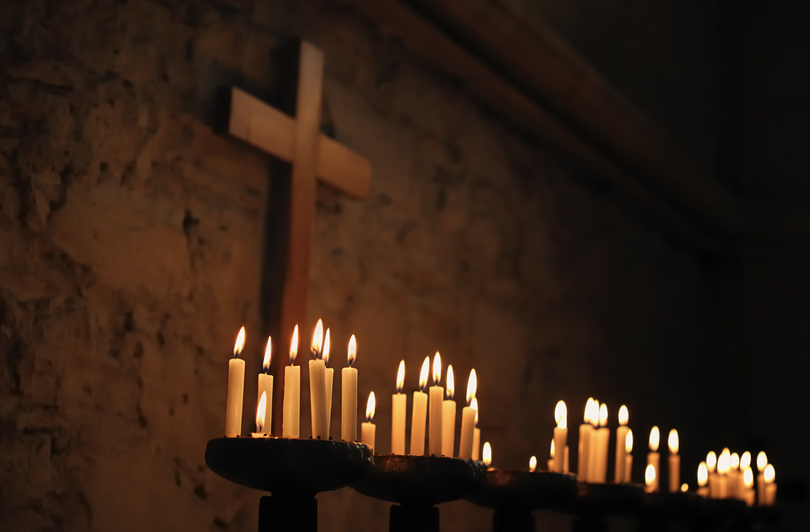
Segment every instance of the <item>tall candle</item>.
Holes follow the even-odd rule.
[[[598,438],[598,451],[596,469],[596,477],[595,482],[601,483],[605,483],[606,479],[610,433],[610,429],[607,427],[608,415],[607,405],[603,403],[600,405],[599,418],[599,429],[597,430]]]
[[[474,397],[471,403],[471,407],[475,412],[473,436],[472,460],[479,460],[481,444],[481,432],[479,425],[480,410],[478,406],[477,397]]]
[[[775,470],[773,464],[768,464],[765,469],[763,474],[765,483],[765,505],[774,505],[776,500],[776,495],[777,485],[775,482]]]
[[[710,498],[710,491],[708,485],[707,487],[708,482],[709,474],[707,465],[705,461],[701,461],[699,465],[697,475],[698,488],[697,493],[700,496],[704,498]]]
[[[358,376],[357,368],[352,367],[356,359],[357,351],[356,338],[352,334],[348,346],[348,354],[347,358],[348,366],[342,369],[342,386],[341,439],[345,441],[357,441],[357,398]]]
[[[244,346],[245,338],[245,327],[240,328],[234,348],[233,357],[229,362],[229,371],[227,395],[226,410],[225,437],[239,437],[241,433],[245,364],[244,360],[238,358]]]
[[[625,459],[625,463],[624,482],[628,483],[632,483],[632,468],[633,458],[632,454],[633,446],[633,434],[632,429],[629,429],[626,436],[625,445],[626,454]]]
[[[330,329],[327,328],[324,339],[322,359],[323,359],[325,367],[325,389],[326,411],[326,420],[327,424],[326,435],[326,439],[331,438],[331,424],[332,412],[333,394],[334,368],[329,368],[329,363],[331,348],[331,340]]]
[[[706,461],[708,474],[708,481],[710,498],[718,498],[719,488],[719,484],[718,480],[719,476],[716,469],[717,467],[717,456],[714,451],[710,451],[707,455]]]
[[[443,424],[442,419],[444,395],[444,389],[441,385],[441,358],[438,352],[434,356],[432,377],[434,385],[430,387],[429,392],[429,455],[438,456],[442,456],[442,442]]]
[[[425,432],[427,417],[427,412],[428,396],[424,392],[427,387],[428,376],[430,368],[430,360],[427,356],[420,370],[419,384],[420,390],[414,392],[413,397],[413,405],[411,429],[410,454],[420,456],[425,454]]]
[[[753,506],[755,494],[753,488],[754,482],[754,478],[752,470],[749,466],[743,470],[743,491],[742,500],[744,500],[747,506]]]
[[[668,462],[669,468],[669,490],[672,494],[679,490],[680,480],[680,458],[678,454],[679,448],[679,437],[676,429],[672,429],[669,434],[668,439],[668,446],[670,453]]]
[[[366,422],[362,423],[361,428],[361,441],[373,449],[375,448],[376,436],[376,427],[373,421],[375,411],[376,403],[374,392],[372,391],[369,396],[366,411]]]
[[[271,365],[272,351],[272,339],[268,337],[262,368],[263,372],[258,375],[258,403],[257,410],[263,410],[261,413],[263,422],[264,432],[272,434],[272,408],[273,386],[273,376],[269,374]],[[261,398],[263,394],[267,396],[263,408],[261,404]]]
[[[397,455],[404,455],[406,451],[405,448],[405,442],[407,407],[407,397],[403,392],[405,372],[405,363],[403,359],[399,366],[396,382],[396,393],[392,397],[392,422],[391,453]]]
[[[447,398],[443,401],[442,418],[443,427],[442,432],[442,455],[448,457],[453,457],[454,453],[456,413],[456,404],[454,400],[454,377],[452,365],[448,365],[446,375],[446,394]]]
[[[600,405],[598,400],[594,399],[591,406],[591,414],[589,417],[592,427],[591,438],[588,461],[587,481],[591,483],[598,483],[599,455],[600,449],[598,432],[599,428],[599,423]]]
[[[625,442],[629,429],[628,425],[629,415],[626,405],[622,405],[618,413],[619,427],[617,428],[616,439],[615,466],[615,483],[630,482],[624,477],[626,456]]]
[[[476,371],[472,368],[468,381],[466,397],[468,407],[464,407],[462,411],[462,419],[459,450],[459,458],[466,459],[478,459],[472,455],[475,447],[474,442],[475,421],[477,410],[473,405],[475,397],[477,385]]]
[[[651,492],[657,492],[659,487],[660,456],[658,452],[660,441],[660,432],[658,427],[654,426],[651,431],[650,435],[649,446],[650,451],[648,454],[648,469],[651,465],[654,471]],[[646,479],[646,471],[645,473],[645,481]]]
[[[299,438],[300,418],[300,366],[294,366],[297,355],[299,341],[298,336],[298,325],[296,325],[292,337],[289,357],[290,365],[285,368],[284,389],[284,394],[282,428],[282,434],[284,438]]]
[[[738,453],[732,453],[730,457],[730,467],[728,473],[728,478],[727,493],[729,498],[740,498],[741,490],[739,489],[741,481],[740,460]]]
[[[717,461],[716,490],[712,487],[712,498],[725,499],[728,495],[727,486],[728,488],[728,474],[730,467],[730,453],[727,447],[725,448],[718,457]]]
[[[567,445],[567,409],[565,404],[562,400],[557,403],[555,410],[555,419],[557,425],[554,430],[554,438],[555,446],[558,451],[555,455],[554,462],[554,472],[562,473],[564,469],[564,450]]]
[[[740,456],[739,471],[740,471],[738,488],[737,490],[740,495],[740,498],[744,498],[744,494],[746,493],[745,478],[745,470],[751,468],[751,453],[747,451]]]
[[[323,340],[323,327],[322,320],[319,320],[314,331],[312,340],[311,349],[314,358],[309,363],[310,396],[312,437],[314,439],[327,439],[326,403],[325,392],[326,391],[325,374],[325,365],[323,360],[319,358],[322,352]]]
[[[766,498],[766,490],[764,476],[764,471],[768,464],[766,452],[762,451],[758,453],[756,462],[758,471],[757,482],[757,505],[764,505]]]
[[[580,482],[587,482],[588,478],[591,438],[593,432],[593,428],[591,422],[591,411],[593,402],[593,398],[589,398],[586,404],[584,415],[584,422],[580,425],[579,432],[578,449],[577,480]]]

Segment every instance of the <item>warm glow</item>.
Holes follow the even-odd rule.
[[[348,366],[352,367],[355,362],[357,355],[357,343],[355,335],[351,335],[348,345],[348,351],[347,360]]]
[[[256,418],[256,433],[261,434],[264,432],[265,413],[267,400],[267,395],[264,391],[259,402],[258,407]]]
[[[366,421],[370,423],[372,422],[374,417],[376,405],[376,401],[374,392],[372,391],[369,395],[366,411]]]
[[[756,464],[757,465],[757,469],[759,472],[763,472],[768,463],[767,455],[764,451],[758,452]]]
[[[454,375],[452,365],[448,365],[447,369],[446,380],[446,390],[447,399],[452,400],[454,396]]]
[[[311,350],[314,358],[319,358],[322,350],[323,344],[323,338],[324,332],[323,327],[323,323],[321,319],[319,319],[314,330],[312,338],[311,346]]]
[[[325,366],[328,367],[330,355],[331,347],[331,338],[330,329],[327,328],[324,339],[322,359],[324,360]]]
[[[492,454],[491,447],[489,442],[485,442],[483,446],[482,456],[483,458],[483,463],[487,466],[491,465],[492,459]]]
[[[469,376],[467,388],[466,398],[468,406],[472,406],[472,402],[476,396],[477,388],[477,378],[476,373],[474,369],[472,369]],[[477,406],[473,409],[477,410]]]
[[[740,458],[737,452],[731,454],[730,459],[730,464],[731,468],[735,470],[739,469],[740,465]]]
[[[765,467],[764,472],[764,478],[765,482],[769,484],[774,482],[775,478],[775,470],[772,464],[769,464]]]
[[[272,353],[272,346],[271,337],[269,337],[266,346],[265,353],[262,366],[263,371],[265,374],[269,373],[271,367]]]
[[[477,429],[479,422],[479,411],[477,398],[474,397],[471,402],[470,404],[470,408],[471,408],[476,412],[475,415],[474,425]]]
[[[706,462],[701,462],[699,465],[697,475],[697,479],[699,487],[704,487],[707,485],[709,472]]]
[[[752,469],[749,467],[744,469],[743,476],[744,484],[747,489],[753,488],[754,482],[754,477]]]
[[[432,376],[433,378],[433,386],[440,386],[441,382],[441,375],[442,369],[441,360],[442,359],[438,351],[434,356]]]
[[[652,486],[654,482],[656,477],[656,473],[655,468],[652,464],[648,464],[646,468],[645,473],[645,482],[647,486]]]
[[[668,444],[669,450],[671,454],[677,454],[679,450],[679,437],[676,429],[672,429],[669,434],[668,439]]]
[[[567,428],[567,409],[564,401],[560,400],[557,404],[555,410],[555,418],[558,428],[563,429]]]
[[[723,451],[720,455],[717,460],[717,472],[721,474],[727,473],[730,467],[730,454]]]
[[[245,343],[245,335],[246,335],[244,326],[242,326],[239,331],[234,347],[234,351],[233,352],[234,358],[237,358],[242,351]]]
[[[296,325],[294,329],[293,335],[291,341],[289,360],[291,365],[294,365],[297,355],[299,342],[299,338],[298,325]]]
[[[747,451],[745,452],[744,452],[740,459],[740,470],[744,470],[751,467],[751,453]]]
[[[608,411],[605,403],[600,404],[599,415],[599,426],[604,428],[607,424],[608,415]]]
[[[397,374],[396,383],[396,390],[397,394],[402,393],[404,387],[405,369],[405,363],[403,359],[400,363]]]
[[[426,357],[421,368],[419,382],[420,391],[425,392],[427,385],[430,368],[430,361],[429,357]]]
[[[537,460],[536,456],[531,456],[529,463],[529,468],[530,472],[534,472],[536,469],[537,464]]]
[[[589,416],[590,421],[593,426],[598,427],[600,406],[598,400],[594,399],[591,404],[591,410]]]
[[[633,439],[633,434],[632,429],[628,429],[627,435],[626,436],[625,445],[626,453],[631,453],[633,449],[634,440]]]
[[[685,492],[684,493],[688,491],[689,487],[687,483],[683,483],[681,486],[681,492]]]
[[[707,455],[706,463],[709,472],[714,472],[716,469],[717,461],[717,457],[715,451],[710,451]]]
[[[555,454],[556,454],[554,439],[552,438],[550,449],[550,458],[555,458]]]
[[[585,410],[584,413],[584,423],[587,424],[591,422],[591,409],[593,401],[593,398],[589,398],[586,404]]]
[[[649,449],[653,452],[657,452],[659,447],[660,441],[660,432],[658,427],[654,426],[651,431],[650,435],[649,444]]]
[[[629,417],[629,413],[627,407],[624,405],[622,405],[619,410],[618,417],[619,424],[623,426],[628,424]]]

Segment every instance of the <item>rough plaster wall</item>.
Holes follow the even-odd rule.
[[[283,37],[300,34],[321,44],[328,56],[324,105],[338,139],[372,159],[375,175],[370,199],[359,203],[319,189],[311,278],[310,319],[323,315],[335,334],[337,368],[349,334],[360,339],[361,404],[371,389],[379,394],[379,446],[389,446],[389,400],[398,360],[407,360],[411,390],[421,358],[439,349],[464,383],[471,366],[479,371],[482,428],[500,466],[521,468],[531,454],[546,455],[556,399],[568,400],[574,425],[589,394],[630,408],[640,435],[653,424],[685,426],[692,402],[678,393],[676,381],[698,363],[700,263],[618,206],[607,189],[594,187],[547,156],[543,147],[503,123],[455,82],[411,55],[404,44],[381,36],[371,22],[327,3],[305,2],[19,2],[5,0],[1,4],[0,91],[0,370],[0,528],[11,530],[255,530],[259,494],[218,479],[203,465],[204,442],[222,433],[228,352],[239,324],[258,330],[258,294],[269,165],[263,154],[210,132],[213,93],[219,85],[235,83],[261,95],[269,85],[270,51]],[[321,530],[384,530],[388,506],[343,489],[321,496]],[[443,509],[444,530],[489,530],[488,513],[458,502]],[[253,333],[248,340],[248,375],[258,371],[262,340]]]

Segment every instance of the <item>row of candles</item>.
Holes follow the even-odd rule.
[[[432,367],[433,386],[427,387],[430,360],[427,356],[420,370],[419,389],[413,393],[409,455],[425,455],[426,428],[429,455],[478,460],[481,439],[478,427],[477,378],[474,368],[470,373],[466,396],[467,406],[462,409],[459,451],[455,454],[456,403],[453,398],[455,386],[452,366],[448,366],[446,374],[447,389],[441,386],[442,357],[436,352]],[[754,504],[753,475],[750,452],[740,456],[724,448],[719,457],[712,451],[698,469],[698,494],[707,498],[738,498],[750,505]],[[313,333],[309,370],[312,438],[330,439],[331,421],[334,369],[328,367],[331,348],[330,330],[319,320]],[[607,405],[589,397],[585,408],[584,421],[579,427],[577,479],[582,482],[606,483],[610,434]],[[376,405],[374,391],[370,393],[359,440],[357,436],[357,400],[358,370],[353,367],[357,354],[356,338],[353,334],[348,343],[347,367],[342,369],[341,440],[359,441],[376,448],[376,427],[373,422]],[[295,365],[299,342],[297,325],[293,332],[289,359],[291,364],[285,368],[284,381],[282,436],[286,438],[300,438],[300,366]],[[239,358],[245,342],[245,329],[241,327],[234,348],[234,357],[230,360],[225,433],[226,437],[237,437],[241,434],[245,363]],[[268,337],[262,371],[259,376],[255,438],[270,437],[272,421],[273,376],[269,374],[273,343]],[[397,372],[396,393],[392,397],[391,453],[406,455],[407,396],[403,392],[406,365],[401,361]],[[616,432],[615,483],[630,483],[632,470],[633,431],[628,427],[629,415],[627,407],[622,404],[618,414],[619,426]],[[566,403],[560,400],[555,407],[555,426],[547,466],[550,472],[569,473],[569,453]],[[773,505],[776,493],[775,472],[763,451],[757,456],[757,504]],[[651,429],[645,476],[646,491],[659,492],[660,466],[660,432],[657,426]],[[680,483],[679,435],[673,428],[668,436],[668,492],[686,491],[688,486]],[[484,445],[483,460],[488,466],[491,461],[491,447],[487,441]],[[529,469],[535,471],[538,460],[532,455]]]

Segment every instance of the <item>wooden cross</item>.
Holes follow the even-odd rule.
[[[263,288],[274,294],[266,311],[269,316],[269,328],[274,340],[273,372],[279,380],[288,361],[289,344],[295,324],[300,326],[302,354],[308,353],[308,332],[305,327],[310,255],[318,180],[354,198],[364,198],[369,192],[371,180],[371,165],[367,159],[320,133],[324,55],[322,51],[308,41],[298,41],[296,45],[298,74],[295,101],[295,117],[289,116],[234,86],[229,89],[229,102],[225,132],[292,165],[289,181],[273,190],[274,195],[280,188],[282,196],[272,222],[277,225],[273,247],[264,254],[275,264],[266,264],[271,273]],[[280,433],[283,385],[277,379],[273,402],[275,433]],[[298,364],[308,359],[299,355]]]

